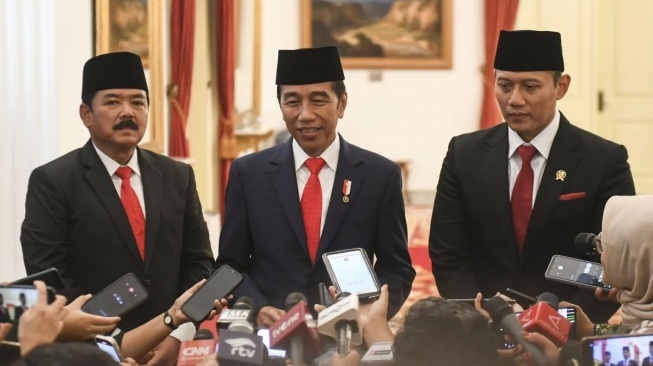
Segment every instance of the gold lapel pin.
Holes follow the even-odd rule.
[[[351,191],[352,182],[350,180],[344,179],[343,186],[343,201],[344,203],[348,203],[350,199],[349,198]]]
[[[563,181],[566,177],[567,174],[566,173],[564,170],[558,170],[556,173],[556,181],[558,180]]]

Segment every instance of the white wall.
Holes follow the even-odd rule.
[[[478,125],[482,90],[482,75],[479,67],[484,63],[483,34],[483,3],[475,0],[476,6],[459,7],[462,1],[453,1],[453,68],[449,70],[385,70],[381,82],[368,81],[369,71],[345,69],[346,83],[349,96],[345,117],[339,124],[338,131],[350,142],[393,159],[407,159],[411,161],[408,188],[412,190],[435,190],[442,161],[445,155],[449,140],[455,135],[476,130]],[[263,1],[262,80],[262,122],[270,126],[284,128],[276,98],[275,78],[278,49],[300,48],[300,1],[292,0]]]

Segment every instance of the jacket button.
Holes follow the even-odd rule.
[[[144,282],[145,286],[150,286],[150,282],[151,283],[149,279],[145,279]]]

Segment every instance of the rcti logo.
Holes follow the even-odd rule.
[[[247,338],[238,338],[234,339],[228,339],[224,341],[231,346],[231,355],[236,355],[240,357],[253,358],[256,352],[256,344],[251,340]]]

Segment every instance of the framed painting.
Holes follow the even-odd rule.
[[[142,59],[148,83],[150,98],[150,107],[148,127],[140,146],[160,153],[164,153],[164,106],[166,102],[163,85],[163,31],[162,27],[163,13],[162,2],[157,0],[94,0],[95,24],[95,55],[113,52],[127,51],[138,54]]]
[[[344,68],[391,69],[451,69],[452,41],[452,0],[302,0],[302,47],[338,46]]]

